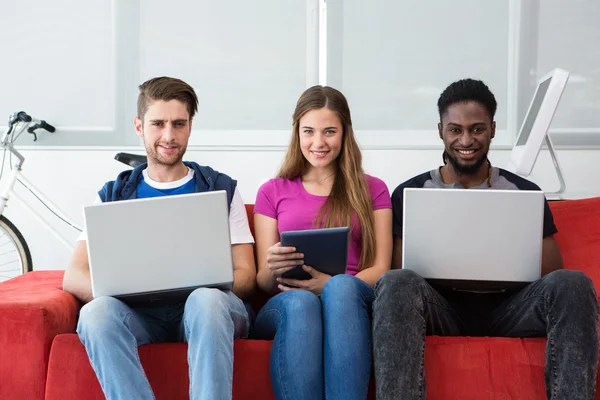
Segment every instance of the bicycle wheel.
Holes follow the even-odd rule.
[[[0,216],[0,282],[4,281],[27,272],[32,271],[32,258],[27,244],[19,230],[4,216]]]

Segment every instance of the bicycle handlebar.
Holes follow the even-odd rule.
[[[49,132],[52,133],[56,132],[55,131],[55,127],[47,123],[46,121],[42,120],[40,122],[40,128],[44,129]]]
[[[23,111],[19,111],[16,116],[16,120],[18,120],[24,122],[31,122],[33,118]]]
[[[2,143],[4,144],[8,137],[13,131],[13,128],[20,123],[24,124],[19,132],[21,132],[27,127],[27,132],[34,136],[34,141],[37,141],[36,129],[41,128],[51,133],[55,132],[55,127],[48,123],[44,120],[40,120],[33,118],[24,111],[21,111],[10,114],[8,128],[5,134],[2,139]]]
[[[55,132],[55,127],[49,124],[44,120],[39,120],[30,116],[25,111],[21,111],[15,113],[10,116],[9,120],[9,124],[11,125],[19,121],[20,122],[28,123],[33,122],[33,124],[28,128],[28,132],[32,134],[35,129],[41,128],[46,130],[51,133]]]

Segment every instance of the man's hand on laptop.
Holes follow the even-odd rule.
[[[321,272],[307,265],[303,265],[302,269],[311,275],[311,279],[304,280],[288,279],[280,277],[276,279],[278,283],[278,288],[283,291],[296,290],[306,290],[310,291],[316,295],[320,295],[324,286],[331,277],[330,275]]]

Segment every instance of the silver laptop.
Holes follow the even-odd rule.
[[[541,277],[541,254],[543,233],[544,195],[541,191],[440,189],[426,189],[406,188],[404,192],[402,268],[412,270],[433,283],[461,290],[502,290],[521,287]]]
[[[231,288],[233,281],[233,267],[230,237],[227,198],[225,190],[210,192],[113,202],[84,206],[85,223],[88,237],[87,241],[93,296],[113,296],[133,304],[166,303],[184,300],[194,289],[205,286]]]

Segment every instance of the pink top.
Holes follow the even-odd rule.
[[[279,233],[286,231],[311,229],[315,219],[328,196],[312,195],[306,191],[300,177],[291,180],[280,178],[271,179],[259,188],[254,208],[254,212],[277,220]],[[356,214],[352,219],[352,232],[348,255],[348,264],[347,273],[353,275],[357,274],[362,246],[362,233]],[[385,183],[379,179],[366,174],[374,210],[392,208],[389,191]]]

